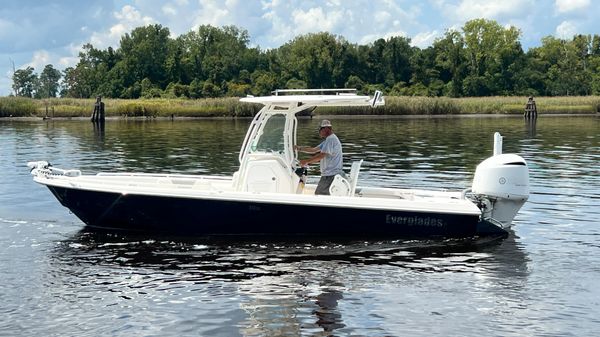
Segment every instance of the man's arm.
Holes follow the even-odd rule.
[[[319,162],[322,158],[324,158],[327,154],[323,152],[320,153],[308,159],[302,160],[299,163],[301,167],[302,167],[306,166],[310,164]]]
[[[303,153],[314,154],[321,151],[322,150],[318,147],[300,146],[296,145],[295,147],[295,151],[296,150]]]

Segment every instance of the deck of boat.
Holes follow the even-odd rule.
[[[412,211],[477,215],[481,212],[474,203],[463,197],[461,192],[411,189],[403,189],[357,186],[354,196],[314,196],[315,184],[307,184],[301,193],[297,194],[261,192],[242,192],[234,190],[233,177],[171,174],[133,173],[99,173],[95,175],[80,175],[71,177],[62,175],[51,175],[44,177],[35,177],[37,181],[46,185],[92,191],[126,194],[153,195],[199,199],[232,200],[253,202],[257,201],[278,204],[328,205],[334,207],[347,207],[369,209],[411,210]]]

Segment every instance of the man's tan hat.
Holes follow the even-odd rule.
[[[322,120],[320,124],[320,128],[328,127],[332,127],[332,125],[330,121],[328,120]]]

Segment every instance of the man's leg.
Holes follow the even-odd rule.
[[[315,191],[315,195],[330,195],[329,188],[333,181],[335,176],[325,176],[321,177],[318,183],[317,187]]]

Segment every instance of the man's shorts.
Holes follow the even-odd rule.
[[[319,181],[317,187],[315,191],[315,195],[330,195],[330,193],[329,189],[333,181],[335,176],[322,176]]]

